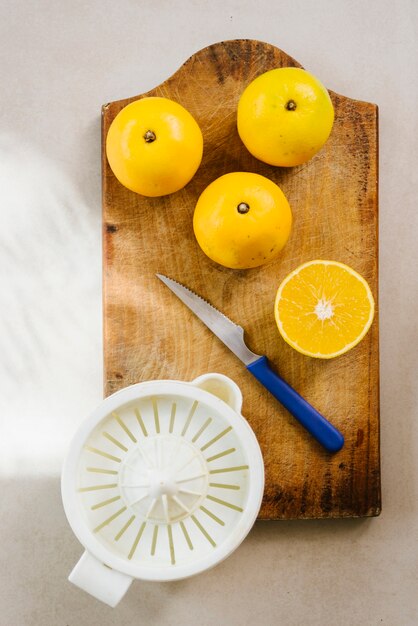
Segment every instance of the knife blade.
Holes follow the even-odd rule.
[[[244,363],[249,372],[288,410],[310,434],[329,452],[336,452],[344,446],[344,438],[340,431],[336,428],[301,396],[283,379],[271,368],[266,356],[254,353],[247,346],[244,339],[244,329],[230,320],[229,318],[200,296],[182,284],[162,274],[155,274],[200,320]]]

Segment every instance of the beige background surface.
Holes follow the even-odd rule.
[[[413,626],[418,623],[417,386],[417,313],[418,213],[416,207],[418,149],[417,99],[418,5],[413,1],[261,1],[257,4],[246,0],[120,1],[18,1],[0,5],[0,171],[2,228],[0,233],[1,419],[0,456],[1,510],[0,626],[80,626],[124,624],[248,626],[252,625]],[[64,518],[59,491],[59,474],[63,455],[76,427],[100,400],[102,391],[101,347],[100,106],[106,102],[143,92],[165,79],[193,52],[215,41],[247,36],[268,41],[292,55],[334,91],[380,105],[381,370],[383,514],[372,520],[258,523],[240,549],[216,569],[189,580],[172,583],[135,583],[118,608],[112,610],[72,587],[65,578],[83,551]]]

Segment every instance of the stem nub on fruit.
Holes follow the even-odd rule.
[[[154,132],[150,130],[147,130],[143,137],[146,143],[151,143],[156,140],[156,136]]]
[[[240,202],[237,207],[237,211],[241,214],[246,214],[250,210],[250,206],[246,203],[244,202]]]
[[[297,107],[297,106],[295,101],[291,99],[286,103],[285,108],[289,111],[294,111]]]

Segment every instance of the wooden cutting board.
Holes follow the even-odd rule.
[[[275,325],[273,307],[276,291],[283,278],[300,263],[317,258],[337,260],[352,266],[368,280],[377,303],[377,275],[378,231],[377,106],[331,93],[336,115],[333,131],[324,148],[310,161],[293,169],[271,167],[253,158],[241,143],[236,128],[236,106],[243,89],[255,76],[276,67],[301,65],[274,46],[248,39],[217,43],[194,54],[172,77],[148,93],[103,105],[103,258],[105,395],[135,382],[162,378],[188,380],[211,370],[227,374],[239,384],[244,396],[243,412],[257,435],[265,459],[266,485],[260,519],[323,518],[373,516],[380,513],[378,315],[364,341],[350,352],[329,362],[308,358],[294,351],[282,340]],[[192,232],[192,215],[198,196],[211,181],[224,173],[241,170],[261,173],[280,185],[290,201],[294,218],[293,232],[280,258],[269,266],[246,271],[228,270],[213,263],[200,251]],[[145,198],[124,188],[114,177],[108,165],[104,149],[106,133],[115,115],[129,102],[150,95],[171,98],[186,107],[200,124],[204,138],[204,155],[200,169],[185,189],[163,198]],[[155,277],[156,271],[176,279],[197,292],[245,328],[249,346],[258,353],[267,355],[280,374],[345,434],[345,447],[334,456],[326,453],[183,304]]]

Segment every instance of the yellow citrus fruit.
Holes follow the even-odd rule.
[[[272,69],[260,75],[249,84],[241,96],[238,106],[237,119],[238,131],[241,139],[251,154],[262,161],[275,166],[294,166],[305,162],[317,153],[329,137],[334,122],[334,109],[327,90],[318,79],[303,69],[291,67]]]
[[[315,260],[301,265],[285,278],[278,289],[275,304],[275,317],[280,332],[285,341],[299,352],[312,357],[327,359],[341,355],[359,343],[371,326],[374,315],[374,300],[369,286],[363,277],[347,265],[333,261]]]
[[[203,192],[199,198],[194,212],[193,225],[196,238],[204,253],[212,260],[228,268],[239,269],[253,268],[267,263],[276,258],[284,246],[290,234],[292,216],[289,204],[282,190],[272,181],[258,174],[243,172],[236,172],[223,175],[211,183]]]
[[[106,153],[109,164],[114,174],[121,184],[134,192],[151,197],[161,196],[173,193],[184,187],[193,177],[201,162],[203,150],[203,140],[201,130],[193,117],[183,106],[169,99],[160,97],[146,97],[133,102],[122,109],[111,123],[106,140]]]

